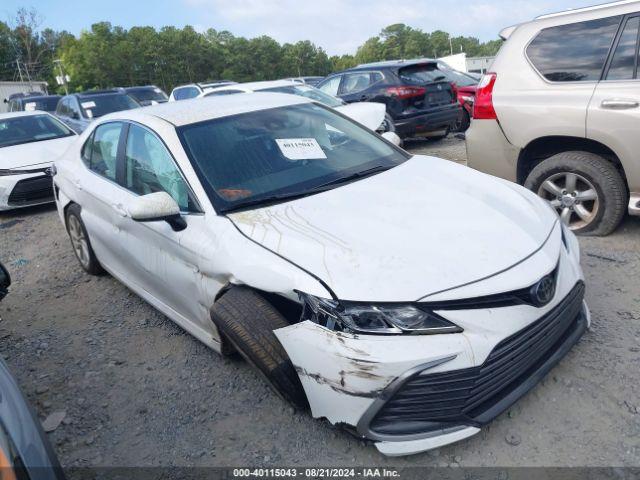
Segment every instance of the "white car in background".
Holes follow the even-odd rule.
[[[181,85],[174,88],[171,93],[168,100],[169,102],[185,100],[198,97],[199,95],[208,90],[214,88],[221,86],[235,84],[236,82],[225,80],[218,80],[216,81]]]
[[[50,170],[53,161],[62,154],[77,137],[75,133],[55,117],[42,111],[0,113],[0,211],[53,202],[53,193]]]
[[[81,266],[89,273],[99,273],[103,268],[211,348],[222,353],[238,351],[263,373],[277,392],[314,416],[348,428],[389,456],[415,453],[470,437],[533,387],[577,342],[589,324],[578,241],[543,200],[526,189],[445,160],[408,153],[328,107],[300,96],[265,93],[250,95],[229,95],[118,112],[97,120],[56,164],[57,207]]]
[[[198,98],[213,96],[218,96],[239,93],[251,93],[260,92],[283,93],[302,96],[326,105],[357,121],[368,128],[379,133],[395,132],[394,122],[386,112],[386,107],[383,103],[369,102],[360,102],[348,104],[341,99],[328,94],[312,86],[293,80],[287,80],[265,81],[228,85],[207,90],[201,93]],[[388,135],[387,139],[398,145],[402,144],[400,138],[395,135]]]

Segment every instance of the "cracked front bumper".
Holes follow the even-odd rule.
[[[524,305],[495,308],[436,312],[464,328],[461,334],[380,336],[350,334],[331,331],[307,320],[275,331],[299,374],[314,417],[328,419],[331,423],[348,426],[362,437],[374,441],[381,452],[388,455],[408,455],[455,442],[471,436],[530,390],[553,366],[559,362],[579,339],[589,325],[589,311],[583,299],[584,290],[582,274],[576,257],[563,251],[559,263],[556,296],[549,305],[540,308]],[[493,369],[496,375],[486,374]]]

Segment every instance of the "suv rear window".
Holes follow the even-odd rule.
[[[403,82],[414,85],[422,85],[436,81],[446,80],[446,76],[438,69],[436,63],[424,64],[413,65],[401,68],[398,72],[399,76]]]
[[[557,82],[596,81],[600,80],[601,74],[611,45],[621,20],[621,16],[617,16],[570,24],[543,29],[528,46],[526,52],[530,60],[536,68],[547,80]]]

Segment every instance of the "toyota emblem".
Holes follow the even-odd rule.
[[[531,295],[532,303],[536,306],[540,307],[546,305],[553,299],[555,292],[555,279],[553,273],[544,277],[531,288]]]

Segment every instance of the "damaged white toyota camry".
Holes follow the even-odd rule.
[[[239,352],[258,368],[283,397],[375,444],[385,455],[402,455],[418,452],[470,437],[534,386],[577,342],[589,324],[578,243],[544,201],[523,188],[438,158],[413,156],[337,112],[299,96],[259,93],[178,102],[111,114],[94,123],[56,165],[54,188],[58,210],[81,266],[90,273],[100,273],[103,268],[211,348],[223,353]]]

